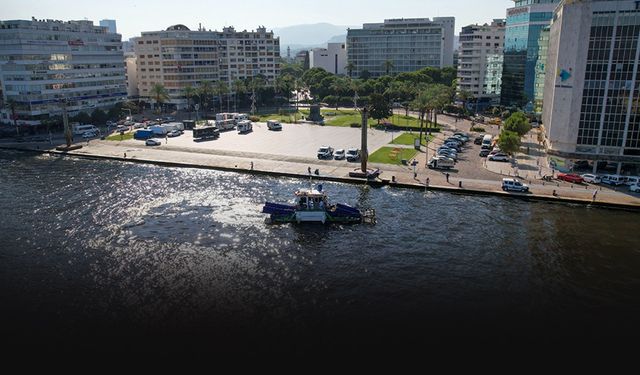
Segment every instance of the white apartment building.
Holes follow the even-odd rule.
[[[434,67],[441,68],[453,66],[455,17],[437,17],[432,20],[426,18],[404,19],[392,19],[386,20],[382,23],[364,24],[362,29],[349,29],[347,35],[347,46],[348,62],[353,64],[355,69],[351,73],[353,77],[358,77],[366,71],[374,77],[389,74],[414,71],[427,67]]]
[[[346,73],[347,57],[346,43],[328,43],[327,48],[317,48],[310,51],[309,56],[310,68],[318,67],[337,75],[342,75]]]
[[[4,101],[11,100],[16,103],[16,114],[19,124],[29,124],[36,125],[51,115],[58,115],[62,113],[61,101],[66,100],[68,112],[72,115],[82,111],[89,113],[98,108],[106,110],[127,98],[124,59],[121,47],[121,38],[119,34],[109,33],[107,28],[94,25],[92,21],[34,20],[18,20],[0,21],[0,81]],[[0,113],[1,119],[6,122],[11,119],[9,111],[4,107]]]
[[[463,26],[460,36],[461,45],[458,64],[458,92],[465,91],[470,93],[476,100],[484,105],[499,104],[503,61],[503,54],[505,31],[505,20],[496,18],[491,24]]]
[[[587,164],[596,172],[606,169],[612,173],[640,174],[640,0],[624,1],[586,0],[581,2],[562,1],[555,10],[550,28],[544,90],[543,123],[545,127],[547,151],[554,166],[561,170],[570,169],[579,161],[582,166]]]
[[[170,97],[169,103],[183,109],[187,102],[183,95],[184,88],[188,86],[196,88],[204,81],[212,82],[223,81],[231,88],[234,81],[262,75],[269,85],[274,85],[280,70],[280,47],[279,38],[275,38],[272,32],[268,32],[263,26],[254,31],[237,31],[232,27],[224,28],[222,32],[205,30],[200,28],[195,32],[183,25],[175,25],[164,31],[143,32],[141,37],[134,38],[134,48],[137,61],[137,69],[138,89],[140,97],[151,100],[151,88],[156,84],[161,84],[166,88]]]

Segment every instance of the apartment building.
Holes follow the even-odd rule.
[[[580,2],[563,0],[554,14],[549,34],[549,45],[544,89],[543,123],[545,127],[547,151],[554,165],[569,169],[579,161],[584,166],[587,162],[595,171],[640,175],[640,1],[585,0]]]
[[[73,115],[80,111],[91,112],[97,108],[106,109],[127,98],[124,57],[121,48],[121,35],[113,33],[109,33],[107,27],[95,26],[92,21],[83,20],[79,21],[41,20],[35,19],[29,20],[18,20],[0,21],[0,83],[4,102],[10,100],[16,103],[16,114],[18,123],[36,125],[53,115],[59,115],[62,111],[61,101],[66,100],[68,112]],[[9,110],[3,108],[0,116],[4,122],[11,120]]]
[[[137,61],[137,74],[139,95],[152,101],[151,89],[156,84],[161,84],[167,89],[170,99],[167,103],[182,109],[187,103],[183,95],[184,88],[188,86],[196,88],[204,81],[214,82],[223,81],[231,88],[234,80],[242,80],[260,75],[264,77],[268,85],[274,85],[280,70],[280,47],[279,38],[274,37],[273,32],[268,32],[264,26],[254,31],[237,31],[232,27],[224,28],[222,32],[206,30],[202,28],[193,31],[183,25],[174,25],[164,31],[146,32],[134,40],[134,48]]]
[[[455,17],[437,17],[432,20],[425,18],[403,19],[387,19],[384,23],[364,24],[362,29],[349,29],[347,36],[347,48],[348,62],[353,64],[352,76],[357,77],[367,73],[375,77],[395,73],[415,71],[425,67],[434,67],[441,68],[453,66],[454,37]]]
[[[478,25],[470,25],[462,28],[460,39],[461,45],[458,66],[458,92],[468,92],[474,99],[472,105],[476,111],[480,111],[491,105],[499,104],[500,97],[505,29],[505,20],[497,19],[490,24]]]

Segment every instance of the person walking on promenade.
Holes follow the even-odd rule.
[[[450,174],[448,173],[445,174],[446,180],[446,182],[449,183],[449,180]]]
[[[592,201],[595,202],[597,195],[598,191],[596,190],[594,190],[592,197]]]
[[[311,175],[312,174],[311,169],[312,168],[308,167],[308,174]]]
[[[253,161],[251,161],[251,165],[250,169],[253,170],[254,169],[254,165]]]

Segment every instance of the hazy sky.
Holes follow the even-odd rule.
[[[331,0],[315,1],[269,0],[265,1],[253,0],[173,0],[2,0],[0,19],[4,20],[21,19],[54,19],[67,20],[90,19],[97,25],[100,19],[116,19],[118,32],[123,35],[123,40],[140,35],[140,32],[162,30],[174,24],[183,24],[192,29],[197,29],[199,22],[208,29],[221,29],[225,26],[234,26],[238,29],[251,30],[262,24],[268,29],[293,25],[325,22],[340,25],[359,25],[370,22],[380,22],[386,18],[409,18],[447,16],[456,16],[456,35],[462,27],[469,24],[490,22],[493,18],[504,18],[507,8],[513,6],[513,0],[405,0],[383,1],[361,0]]]

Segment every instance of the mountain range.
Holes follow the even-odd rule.
[[[283,27],[273,29],[275,36],[280,37],[281,55],[286,56],[287,47],[291,48],[291,55],[294,56],[297,51],[325,47],[328,42],[334,43],[345,42],[348,28],[355,28],[361,26],[355,26],[335,25],[327,23],[319,23],[315,24],[306,24]]]

